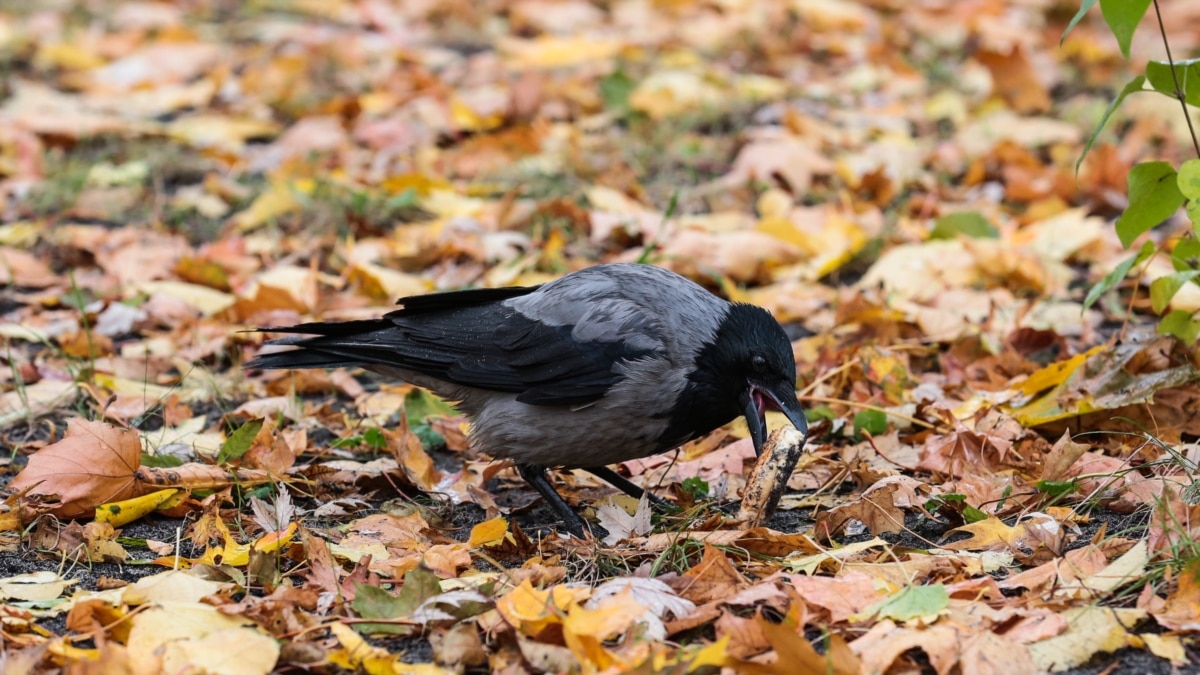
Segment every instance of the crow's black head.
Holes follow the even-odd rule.
[[[769,409],[780,410],[802,434],[807,432],[807,424],[795,393],[796,368],[790,342],[781,326],[767,311],[753,305],[733,304],[713,336],[698,353],[687,385],[671,412],[669,429],[663,435],[663,447],[671,447],[708,432],[732,420],[740,414],[746,417],[756,452],[760,452],[766,436],[765,412]]]

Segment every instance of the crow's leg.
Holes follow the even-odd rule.
[[[559,513],[563,520],[565,529],[571,534],[581,539],[585,538],[586,525],[583,520],[556,491],[549,481],[543,467],[529,464],[515,464],[520,475]]]
[[[670,510],[674,508],[674,504],[640,487],[606,466],[582,469],[609,483],[623,492],[639,500],[645,493],[651,505],[660,510]]]

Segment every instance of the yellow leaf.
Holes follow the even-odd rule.
[[[433,189],[421,203],[422,207],[443,218],[451,218],[459,216],[478,216],[485,211],[488,203],[486,200],[466,196],[449,189]]]
[[[149,672],[217,672],[232,675],[247,675],[272,672],[279,655],[279,643],[256,628],[252,621],[240,616],[231,616],[210,605],[187,602],[166,602],[150,606],[130,617],[131,626],[127,645],[130,655],[138,663],[159,665]]]
[[[763,220],[777,219],[786,221],[790,216],[793,205],[793,198],[786,192],[777,188],[772,188],[763,192],[756,202],[756,209]]]
[[[243,566],[249,563],[250,546],[246,544],[241,544],[236,541],[223,521],[217,519],[215,523],[216,528],[220,531],[223,537],[223,545],[209,546],[202,556],[192,559],[181,559],[181,562],[186,562],[191,564],[228,565],[236,567]]]
[[[44,228],[44,224],[27,221],[19,221],[0,226],[0,245],[20,248],[32,246],[37,240]]]
[[[241,291],[236,303],[238,313],[242,316],[249,316],[256,312],[273,309],[288,309],[303,313],[310,312],[316,305],[319,298],[318,284],[320,277],[313,269],[291,265],[277,265],[254,278],[251,284]]]
[[[55,599],[62,595],[65,590],[77,582],[64,579],[56,573],[49,571],[40,571],[7,577],[0,580],[0,601],[45,602]]]
[[[810,575],[814,574],[823,565],[829,562],[833,562],[840,566],[845,565],[844,561],[874,547],[887,548],[888,542],[878,537],[868,541],[852,543],[842,547],[803,557],[789,558],[786,562],[791,570]]]
[[[347,625],[340,623],[333,623],[328,628],[340,644],[340,649],[331,651],[328,656],[330,662],[346,670],[353,671],[361,670],[371,675],[452,675],[455,671],[446,669],[434,664],[408,664],[403,662],[398,654],[391,654],[384,649],[371,646],[361,635]]]
[[[1072,399],[1066,408],[1060,406],[1060,395],[1067,386],[1070,379],[1089,358],[1109,348],[1105,345],[1100,345],[1064,361],[1053,363],[1033,373],[1016,387],[1016,391],[1025,396],[1032,396],[1044,390],[1050,390],[1034,400],[1012,409],[1012,414],[1022,425],[1030,427],[1080,415],[1100,409],[1091,394],[1082,394]]]
[[[173,392],[178,388],[157,385],[141,380],[129,379],[101,373],[97,373],[94,379],[97,385],[101,386],[115,394],[138,395],[151,400],[163,400]]]
[[[265,534],[254,542],[252,546],[255,551],[270,553],[278,551],[287,547],[291,542],[298,528],[297,522],[290,522],[285,530],[278,532],[271,532]]]
[[[43,379],[32,385],[14,389],[0,396],[0,427],[6,426],[23,417],[34,417],[39,416],[70,400],[75,396],[78,389],[74,381]]]
[[[861,225],[849,219],[836,214],[831,214],[815,237],[810,238],[809,247],[816,247],[817,255],[807,263],[808,277],[814,280],[825,276],[847,263],[859,254],[869,240]]]
[[[363,294],[377,300],[392,301],[404,297],[423,294],[432,289],[428,281],[418,276],[366,262],[353,262],[347,270],[347,280],[359,288]]]
[[[1100,571],[1069,583],[1064,584],[1058,589],[1057,594],[1086,599],[1102,596],[1125,584],[1141,578],[1145,575],[1145,569],[1150,559],[1147,542],[1143,539]]]
[[[181,570],[171,570],[140,579],[132,585],[126,587],[119,596],[122,603],[134,606],[171,602],[180,603],[198,603],[205,597],[221,591],[222,583],[201,578]]]
[[[1100,345],[1064,361],[1055,362],[1040,369],[1031,374],[1016,387],[1018,391],[1027,396],[1033,396],[1045,390],[1063,383],[1091,356],[1107,348],[1105,345]]]
[[[434,190],[450,190],[453,186],[447,180],[418,173],[406,173],[391,176],[383,180],[380,186],[387,193],[399,195],[410,189],[420,196],[428,195]]]
[[[1069,626],[1067,632],[1029,645],[1030,654],[1040,671],[1059,671],[1081,665],[1100,652],[1112,652],[1125,646],[1131,637],[1124,626],[1132,626],[1145,616],[1145,611],[1133,609],[1116,609],[1093,606],[1068,609],[1064,614]]]
[[[209,287],[195,284],[169,280],[143,282],[137,286],[139,292],[149,295],[160,294],[180,300],[197,309],[206,316],[212,316],[219,313],[233,305],[237,299],[231,294],[222,292]]]
[[[95,508],[95,521],[109,523],[116,528],[137,520],[170,502],[174,498],[182,495],[183,491],[178,489],[165,489],[130,499],[103,504]]]
[[[753,74],[735,76],[732,83],[737,95],[741,98],[756,101],[774,100],[782,97],[787,93],[788,87],[784,80],[769,76]]]
[[[278,132],[279,128],[277,124],[271,121],[245,118],[236,118],[213,114],[200,114],[175,120],[167,126],[167,134],[176,140],[200,147],[214,147],[226,150],[240,150],[248,140],[273,136]]]
[[[561,625],[569,607],[587,598],[590,594],[590,588],[570,587],[562,585],[555,586],[547,590],[535,590],[527,578],[521,584],[499,600],[496,607],[505,620],[527,636],[536,638],[543,630],[553,625]]]
[[[594,62],[615,57],[623,47],[623,42],[613,39],[598,38],[544,36],[529,40],[510,39],[502,40],[501,49],[508,60],[511,67],[518,69],[556,69]]]
[[[292,181],[275,181],[267,190],[263,192],[244,210],[232,217],[229,222],[235,232],[244,233],[250,231],[286,214],[299,210],[302,205],[301,196],[311,194],[315,188],[315,181],[311,179],[301,179]]]
[[[688,662],[688,672],[691,673],[703,668],[722,668],[729,662],[729,657],[727,652],[730,635],[726,634],[714,642],[705,645],[691,656]],[[656,655],[656,670],[658,670],[658,655]]]
[[[345,624],[336,622],[329,625],[329,630],[340,645],[341,649],[332,651],[329,655],[330,662],[347,670],[356,670],[361,663],[364,657],[376,651],[382,651],[369,645],[361,635]]]
[[[1145,633],[1139,636],[1144,642],[1148,650],[1154,655],[1171,661],[1173,665],[1181,666],[1188,662],[1185,650],[1179,635]]]
[[[508,529],[508,521],[500,516],[487,521],[479,523],[472,528],[468,543],[470,547],[492,546],[504,542]]]
[[[563,625],[563,634],[566,645],[582,662],[595,665],[600,670],[606,669],[618,663],[617,657],[603,646],[605,641],[628,630],[646,612],[646,608],[632,599],[632,594],[626,594],[629,600],[623,602],[607,602],[597,609],[590,610],[578,605],[572,607]]]
[[[64,662],[81,664],[86,663],[97,662],[100,657],[100,651],[96,649],[89,649],[76,647],[62,640],[54,640],[49,648],[49,652]]]
[[[811,236],[803,232],[790,221],[784,217],[768,216],[757,222],[755,229],[758,231],[795,246],[811,254],[817,252],[812,249],[813,241]]]
[[[44,44],[40,46],[34,58],[39,66],[51,69],[60,68],[66,70],[87,70],[105,65],[104,59],[74,41],[51,44]]]
[[[971,523],[951,530],[951,532],[964,532],[973,535],[970,539],[945,544],[943,547],[950,550],[981,550],[1007,547],[1015,541],[1024,528],[1015,528],[1009,526],[999,519],[993,516],[981,521]]]
[[[452,123],[460,129],[473,132],[488,131],[499,127],[504,121],[503,115],[498,113],[486,114],[480,114],[466,102],[454,96],[450,102],[450,115]]]
[[[18,513],[14,511],[0,514],[0,532],[20,530],[23,527]]]
[[[700,73],[688,70],[670,70],[655,72],[641,82],[630,95],[628,101],[632,109],[646,114],[653,119],[660,119],[697,110],[720,107],[727,101],[728,92]]]

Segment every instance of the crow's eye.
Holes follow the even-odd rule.
[[[751,366],[754,371],[760,373],[765,373],[767,370],[767,360],[762,354],[754,354],[751,359]]]

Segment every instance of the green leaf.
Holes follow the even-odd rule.
[[[1185,211],[1192,225],[1193,235],[1196,237],[1200,237],[1200,200],[1195,200],[1193,201],[1189,201],[1185,207]]]
[[[1171,254],[1172,264],[1177,271],[1184,271],[1200,269],[1200,239],[1193,235],[1182,239],[1176,244]]]
[[[949,508],[956,512],[960,512],[967,506],[965,494],[950,493],[931,497],[925,504],[925,509],[929,511],[936,511],[944,507]]]
[[[336,448],[351,448],[355,447],[363,442],[363,437],[360,435],[355,435],[353,436],[336,439],[331,443],[331,447]]]
[[[822,405],[807,409],[805,412],[806,419],[810,424],[824,420],[833,421],[838,418],[838,414],[828,405]]]
[[[1148,241],[1144,243],[1139,253],[1123,261],[1107,275],[1090,289],[1083,303],[1083,310],[1087,310],[1092,305],[1105,293],[1123,281],[1133,267],[1142,263],[1154,253],[1155,247],[1153,243]]]
[[[600,92],[606,108],[624,110],[628,108],[628,98],[638,84],[621,69],[618,69],[600,80],[599,85]]]
[[[1007,499],[1012,495],[1013,490],[1012,485],[1007,485],[1002,493],[1001,498],[996,504],[995,508],[995,512],[998,513],[1002,512]]]
[[[1153,89],[1172,98],[1178,98],[1176,87],[1176,79],[1187,103],[1194,106],[1200,106],[1200,58],[1191,60],[1177,61],[1173,65],[1162,61],[1150,61],[1146,68],[1146,76]]]
[[[1078,11],[1071,20],[1065,29],[1060,39],[1060,47],[1067,36],[1082,19],[1092,7],[1096,4],[1097,0],[1083,0]]]
[[[405,607],[400,600],[379,587],[362,584],[356,584],[355,598],[351,605],[360,618],[377,619],[392,619],[407,616],[414,608]],[[362,623],[355,626],[356,630],[365,634],[391,634],[406,635],[414,632],[414,627],[404,624]]]
[[[1080,167],[1092,147],[1111,116],[1129,95],[1143,90],[1147,78],[1143,75],[1138,75],[1124,86],[1115,99],[1110,103],[1086,144],[1084,149],[1076,163],[1075,170],[1077,174]]]
[[[710,486],[708,482],[699,477],[690,477],[683,480],[681,485],[685,492],[689,493],[696,500],[707,498],[710,492]]]
[[[1195,320],[1192,313],[1184,310],[1174,310],[1161,319],[1157,330],[1158,334],[1174,336],[1186,344],[1190,345],[1195,343],[1200,332],[1200,323]]]
[[[415,188],[407,187],[400,193],[389,198],[386,202],[386,206],[390,209],[408,208],[416,206],[419,200],[419,196]]]
[[[1177,178],[1177,184],[1181,192],[1187,199],[1192,200],[1200,199],[1200,159],[1191,159],[1184,162],[1179,168]]]
[[[930,237],[932,239],[954,239],[961,234],[973,238],[998,238],[1000,232],[982,214],[972,211],[964,211],[941,216],[936,222]]]
[[[949,603],[949,596],[945,585],[941,584],[907,586],[896,594],[866,610],[865,614],[874,614],[881,618],[889,618],[900,622],[925,617],[934,617],[947,608]]]
[[[1116,222],[1116,230],[1123,245],[1129,247],[1136,238],[1164,221],[1177,211],[1184,201],[1184,197],[1177,184],[1175,170],[1168,162],[1144,162],[1133,167],[1129,174],[1129,205],[1126,210]]]
[[[414,426],[420,422],[431,417],[449,417],[459,414],[454,407],[432,394],[422,389],[414,389],[405,397],[405,414],[410,426]]]
[[[234,431],[223,443],[218,454],[217,465],[223,465],[232,460],[241,458],[249,449],[263,425],[263,420],[255,419],[247,422]]]
[[[367,429],[363,435],[363,440],[367,446],[377,451],[386,449],[388,445],[387,439],[380,428],[373,427]]]
[[[1078,480],[1061,481],[1041,480],[1036,483],[1037,490],[1056,498],[1071,494],[1079,490],[1080,485]]]
[[[1200,276],[1200,270],[1191,270],[1178,272],[1155,279],[1150,286],[1150,293],[1153,312],[1160,314],[1164,311],[1174,296],[1184,285]]]
[[[182,458],[172,455],[158,455],[143,452],[141,455],[141,462],[142,466],[158,468],[174,468],[182,465],[184,462]]]
[[[426,600],[441,593],[440,583],[436,575],[424,569],[416,568],[405,574],[403,584],[398,594],[394,596],[381,588],[364,584],[355,584],[355,599],[350,605],[360,618],[372,619],[394,619],[408,617]],[[362,633],[411,634],[415,627],[406,625],[365,623],[354,626]]]
[[[964,519],[968,524],[987,520],[989,516],[978,508],[969,505],[965,505],[962,512]]]
[[[1105,19],[1117,40],[1121,50],[1126,59],[1130,58],[1130,44],[1135,31],[1152,0],[1100,0],[1101,10]]]
[[[854,436],[860,436],[864,430],[872,435],[880,435],[886,432],[887,428],[887,416],[884,412],[876,410],[865,410],[856,414],[853,423]]]
[[[433,429],[428,420],[423,420],[409,428],[419,438],[424,448],[430,449],[446,445],[446,440],[442,435]]]

